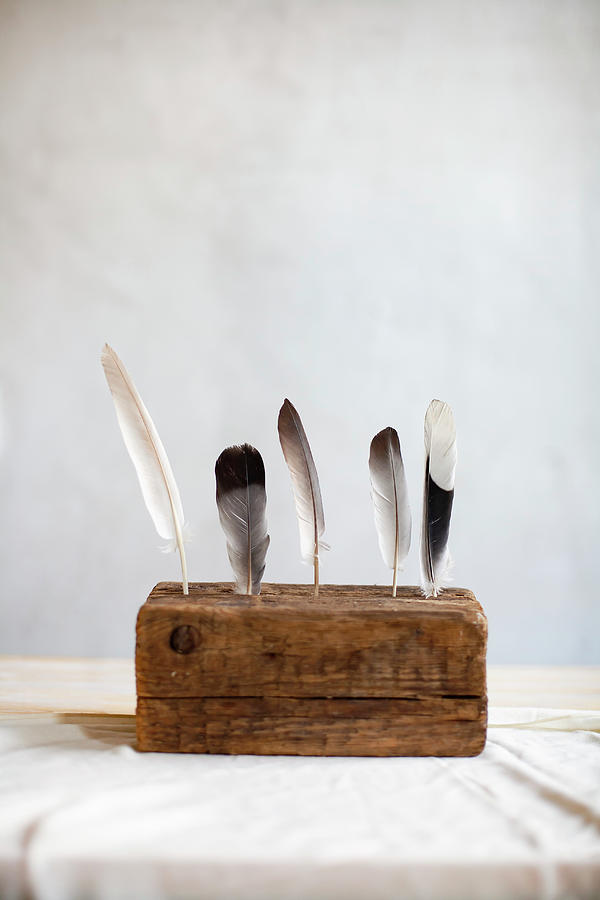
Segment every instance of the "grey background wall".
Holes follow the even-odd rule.
[[[598,662],[598,384],[600,4],[591,2],[324,0],[264,2],[5,0],[0,6],[0,276],[2,312],[0,375],[1,652],[129,655],[136,610],[156,580],[178,578],[177,558],[162,556],[122,442],[99,362],[101,344],[109,340],[127,363],[164,438],[196,537],[189,549],[190,575],[198,581],[231,577],[214,505],[213,464],[223,446],[247,440],[261,449],[267,469],[272,542],[266,580],[308,581],[311,572],[301,565],[290,484],[276,437],[276,415],[283,396],[290,396],[305,420],[322,480],[330,554],[322,566],[325,581],[386,582],[373,525],[366,464],[370,437],[389,423],[401,433],[416,526],[405,580],[417,581],[423,413],[432,396],[448,400],[454,408],[459,430],[459,464],[452,538],[456,583],[474,588],[490,616],[490,661]]]

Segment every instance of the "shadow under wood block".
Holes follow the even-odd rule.
[[[400,587],[395,599],[385,587],[324,585],[315,600],[310,585],[263,585],[261,596],[236,595],[229,584],[190,584],[190,596],[183,596],[180,583],[159,583],[138,613],[136,651],[137,709],[136,722],[138,750],[232,754],[290,754],[336,756],[471,756],[480,753],[485,745],[487,717],[486,672],[487,619],[471,591],[457,588],[445,590],[438,598],[424,599],[418,587]]]

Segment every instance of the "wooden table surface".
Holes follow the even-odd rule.
[[[133,660],[115,659],[0,656],[0,713],[25,713],[46,712],[118,715],[135,715],[135,684]],[[560,709],[600,710],[600,666],[506,666],[490,665],[488,669],[488,690],[490,707],[538,707]]]

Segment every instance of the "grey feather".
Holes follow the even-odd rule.
[[[308,441],[299,414],[289,400],[285,399],[279,413],[278,430],[282,450],[291,475],[300,536],[301,554],[303,561],[315,567],[315,593],[318,593],[318,572],[320,551],[330,549],[321,539],[325,529],[325,525],[320,487],[316,468]]]
[[[216,487],[216,498],[220,522],[226,537],[228,555],[235,576],[237,593],[259,595],[266,562],[266,555],[270,540],[267,530],[265,476],[264,464],[259,451],[249,445],[229,447],[221,453],[215,465]]]
[[[393,581],[392,594],[396,596],[397,573],[401,568],[410,548],[411,536],[411,518],[405,474],[398,435],[395,429],[388,427],[379,432],[373,439],[370,446],[369,465],[376,526],[381,554],[387,566],[393,570]]]

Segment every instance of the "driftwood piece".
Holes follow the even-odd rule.
[[[138,749],[190,752],[324,755],[416,755],[465,756],[479,754],[485,743],[487,709],[485,664],[487,621],[471,591],[450,588],[437,599],[423,599],[418,588],[402,587],[394,600],[383,587],[323,585],[316,600],[309,586],[266,584],[257,598],[234,594],[229,584],[191,584],[189,597],[183,597],[179,584],[161,583],[154,589],[138,615],[136,653]]]

